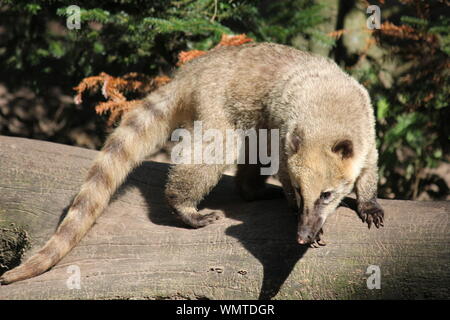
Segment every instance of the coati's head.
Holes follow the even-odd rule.
[[[355,154],[354,145],[351,138],[335,136],[311,141],[303,135],[301,131],[297,128],[286,137],[288,157],[288,168],[298,207],[298,227],[297,240],[301,245],[314,242],[318,233],[328,217],[337,207],[343,198],[352,191],[358,173],[358,166]]]

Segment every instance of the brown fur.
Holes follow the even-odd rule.
[[[377,177],[377,151],[375,147],[374,117],[367,91],[353,79],[340,70],[331,60],[280,45],[264,43],[220,48],[189,62],[178,71],[172,82],[150,94],[140,106],[126,114],[121,124],[108,139],[89,172],[87,178],[67,215],[49,242],[35,255],[22,265],[4,274],[0,280],[4,284],[32,277],[46,271],[60,260],[83,237],[106,206],[111,196],[129,173],[148,153],[158,150],[176,127],[192,128],[193,120],[202,120],[204,129],[217,129],[224,133],[228,129],[280,129],[280,166],[278,175],[290,205],[298,211],[299,217],[298,239],[300,243],[312,242],[316,239],[326,218],[355,185],[359,211],[362,219],[377,226],[382,225],[383,213],[376,201]],[[219,214],[200,215],[195,207],[217,183],[228,164],[180,164],[171,168],[166,189],[167,202],[184,222],[194,227],[202,227],[220,218]],[[257,167],[242,165],[239,169],[237,180],[241,190],[251,198],[259,198],[252,188],[261,189],[265,178],[258,177]],[[329,190],[332,199],[324,199]]]

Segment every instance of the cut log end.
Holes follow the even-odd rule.
[[[14,227],[13,224],[10,228],[6,228],[0,227],[0,274],[1,274],[19,265],[22,257],[26,250],[29,246],[29,239],[26,231],[18,227]]]

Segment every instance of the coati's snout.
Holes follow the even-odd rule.
[[[299,186],[295,191],[299,206],[298,217],[297,240],[298,244],[309,244],[313,243],[319,239],[321,235],[319,235],[329,213],[335,210],[335,206],[331,203],[332,197],[331,192],[321,192],[319,198],[313,202],[309,201],[308,192],[302,193],[301,189]]]
[[[305,210],[298,215],[298,221],[297,242],[300,244],[308,244],[312,243],[316,240],[320,230],[321,230],[324,221],[319,211],[313,212],[308,211],[310,210]]]
[[[297,240],[299,244],[307,244],[315,242],[319,239],[319,234],[329,214],[335,211],[341,200],[351,190],[346,186],[346,182],[342,182],[337,184],[330,184],[324,175],[309,168],[303,168],[297,171],[296,175],[292,179],[292,183],[294,190],[298,208],[298,223]]]
[[[352,191],[358,171],[355,167],[353,144],[350,139],[333,137],[319,141],[315,140],[311,141],[297,129],[288,138],[288,170],[298,209],[298,219],[297,240],[298,244],[308,244],[319,241],[321,230],[327,218],[337,207],[343,198]]]

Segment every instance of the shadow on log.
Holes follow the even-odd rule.
[[[168,164],[146,162],[135,170],[112,200],[109,207],[78,246],[51,270],[36,278],[0,287],[0,299],[270,299],[387,299],[448,299],[450,295],[450,229],[449,224],[450,202],[421,202],[386,200],[380,200],[386,211],[385,227],[379,230],[371,229],[361,222],[354,211],[344,206],[328,219],[324,229],[327,246],[315,249],[307,249],[295,243],[296,218],[288,209],[284,200],[280,199],[248,203],[241,200],[235,191],[232,177],[226,175],[201,205],[202,212],[217,210],[225,213],[225,218],[202,229],[188,229],[170,213],[163,196]],[[17,228],[26,232],[31,245],[25,256],[29,256],[45,243],[54,231],[62,215],[77,192],[97,151],[20,138],[0,137],[0,228]],[[368,289],[379,284],[381,289]]]

